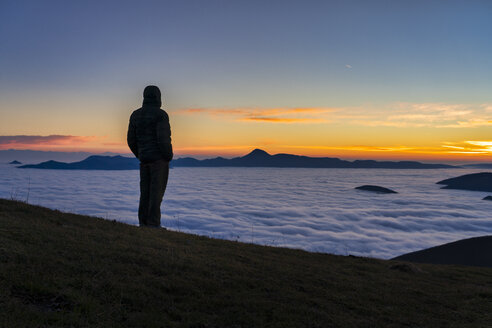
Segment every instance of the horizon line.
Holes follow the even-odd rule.
[[[345,155],[311,155],[283,152],[269,152],[263,148],[256,147],[249,151],[238,154],[234,153],[234,154],[195,153],[175,152],[174,159],[189,157],[192,157],[198,159],[211,159],[219,157],[229,159],[246,156],[256,150],[260,150],[265,152],[271,156],[282,154],[311,157],[312,158],[336,158],[344,160],[363,160],[386,161],[416,161],[429,163],[438,161],[444,163],[492,163],[492,158],[479,159],[475,158],[446,158],[430,156],[417,156],[421,153],[410,153],[415,156],[400,156],[393,154],[388,154],[385,156],[377,156],[365,154],[365,157],[362,151],[357,154]],[[66,150],[26,149],[22,149],[10,148],[8,149],[0,149],[0,152],[9,151],[24,151],[48,153],[64,153],[69,154],[86,153],[90,155],[99,155],[108,153],[116,155],[127,155],[133,158],[133,154],[129,151],[125,152],[110,150],[90,150],[86,149],[78,150]],[[404,154],[409,155],[409,152]]]

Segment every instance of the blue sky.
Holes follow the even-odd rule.
[[[114,89],[123,86],[129,88],[148,81],[165,82],[170,90],[184,90],[182,102],[187,105],[215,106],[266,105],[321,106],[329,102],[333,105],[359,104],[365,101],[383,102],[388,100],[409,101],[490,101],[492,57],[492,44],[490,40],[492,3],[485,1],[244,1],[22,1],[2,1],[1,36],[2,89],[39,86],[87,91],[95,87]]]
[[[492,45],[490,41],[492,2],[488,1],[150,1],[17,1],[1,0],[0,5],[0,100],[0,109],[11,121],[11,125],[0,124],[0,135],[28,134],[37,135],[62,134],[89,135],[104,135],[104,126],[85,130],[78,124],[66,121],[62,130],[59,123],[50,127],[48,121],[41,128],[22,126],[22,118],[39,115],[32,107],[41,101],[45,117],[60,117],[64,110],[78,112],[85,107],[89,117],[101,112],[101,108],[132,107],[139,106],[141,91],[146,84],[158,84],[162,89],[169,112],[187,108],[254,108],[305,107],[342,108],[365,107],[369,111],[399,103],[423,104],[432,103],[473,106],[491,103]],[[110,124],[110,116],[118,114],[114,108],[101,118],[107,125],[110,138],[120,140],[122,132]],[[178,118],[176,122],[182,130],[198,123]],[[87,127],[89,118],[79,118]],[[22,99],[24,103],[11,107]]]

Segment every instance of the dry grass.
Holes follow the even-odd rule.
[[[0,327],[490,327],[492,320],[492,270],[483,268],[411,264],[364,258],[338,256],[219,240],[176,232],[141,228],[96,218],[65,213],[10,200],[0,200]]]

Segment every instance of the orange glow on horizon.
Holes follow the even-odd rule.
[[[420,150],[409,147],[365,147],[361,146],[347,147],[342,147],[288,146],[286,145],[277,147],[248,145],[248,146],[239,145],[241,146],[221,146],[199,147],[174,147],[175,159],[184,156],[197,156],[211,158],[219,156],[226,157],[231,157],[244,156],[256,148],[262,149],[273,155],[280,153],[284,153],[314,157],[334,157],[353,160],[358,159],[388,160],[441,161],[457,161],[492,162],[492,152],[475,151],[435,150]],[[110,152],[126,154],[132,154],[126,145],[120,144],[115,146],[95,145],[76,146],[62,145],[32,145],[21,147],[0,147],[0,150],[14,149],[21,150],[56,151],[67,152],[86,152],[97,153]]]
[[[231,144],[213,144],[205,146],[199,145],[184,145],[175,140],[173,144],[176,158],[183,156],[214,157],[218,156],[229,157],[243,156],[258,147],[272,154],[284,153],[317,157],[336,157],[346,159],[404,160],[447,161],[492,161],[492,140],[468,140],[460,142],[445,142],[441,145],[431,146],[409,146],[403,145],[393,146],[355,145],[337,145],[281,144],[276,140],[264,140],[257,144],[233,144],[231,139]],[[106,137],[61,135],[37,136],[18,135],[20,136],[0,136],[0,150],[13,149],[25,149],[45,151],[59,151],[74,152],[79,151],[99,153],[110,152],[131,154],[125,142],[110,140]]]
[[[179,153],[186,154],[193,154],[201,156],[217,157],[215,156],[229,157],[242,156],[257,148],[262,149],[273,155],[280,153],[284,153],[316,157],[336,157],[350,159],[398,160],[405,160],[446,161],[492,161],[492,151],[488,152],[476,151],[462,152],[450,151],[440,148],[423,148],[421,149],[413,147],[379,147],[363,146],[341,147],[303,146],[290,146],[286,145],[278,146],[257,146],[251,145],[247,146],[236,146],[184,147],[175,147],[175,152],[179,158]]]

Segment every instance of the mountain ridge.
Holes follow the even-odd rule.
[[[18,167],[23,169],[27,168],[46,169],[73,170],[132,170],[139,169],[139,161],[135,158],[124,157],[119,155],[113,156],[92,155],[81,161],[69,163],[61,162],[52,160],[36,164],[23,165]]]
[[[451,242],[398,256],[392,259],[419,263],[443,264],[472,266],[487,267],[492,267],[492,255],[489,251],[492,247],[492,236],[480,236]]]
[[[210,159],[198,160],[191,157],[179,158],[173,161],[172,165],[176,167],[280,167],[317,168],[389,168],[408,169],[431,168],[457,168],[457,166],[442,164],[427,164],[414,161],[386,161],[362,160],[348,161],[330,157],[310,157],[306,156],[281,153],[272,155],[261,149],[256,149],[243,156],[227,159],[220,157]]]
[[[373,168],[396,169],[425,169],[448,168],[456,168],[458,167],[444,164],[428,164],[412,161],[386,161],[364,160],[346,161],[338,158],[324,157],[310,157],[306,156],[280,153],[272,155],[261,149],[255,149],[246,155],[229,159],[218,157],[200,160],[190,157],[179,158],[171,162],[171,167],[265,167],[288,168]],[[124,157],[119,155],[115,156],[110,156],[92,155],[81,161],[70,163],[52,161],[48,161],[37,164],[23,165],[18,168],[57,169],[107,170],[131,170],[140,168],[137,158]]]
[[[446,185],[440,189],[455,189],[475,191],[481,191],[492,192],[492,172],[482,172],[478,173],[467,174],[457,177],[446,179],[438,182],[435,184]]]

